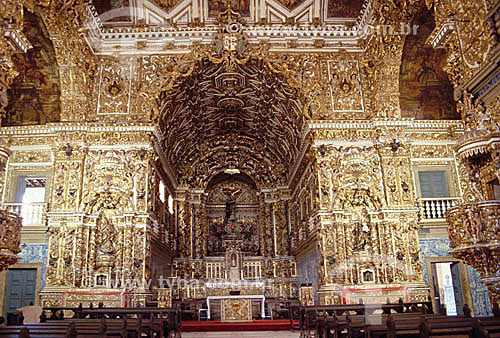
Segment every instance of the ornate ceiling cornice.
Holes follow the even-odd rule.
[[[52,134],[54,135],[60,132],[84,132],[91,133],[114,132],[126,133],[139,132],[148,132],[153,134],[158,142],[160,140],[160,135],[158,126],[146,123],[114,123],[110,124],[102,123],[88,123],[84,122],[78,123],[66,123],[50,123],[43,125],[15,126],[11,127],[4,127],[0,128],[0,136],[14,136],[19,137],[35,135],[43,135]]]
[[[427,131],[436,130],[446,130],[452,126],[456,126],[463,130],[463,125],[462,121],[452,120],[425,120],[403,119],[376,119],[372,120],[367,120],[363,121],[357,120],[352,120],[318,121],[309,121],[308,126],[311,130],[318,129],[375,129],[381,127],[396,127],[403,128],[406,130],[423,130]]]

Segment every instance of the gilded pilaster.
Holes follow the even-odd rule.
[[[205,226],[205,220],[203,216],[203,208],[204,208],[203,204],[194,204],[193,215],[194,220],[193,227],[193,248],[194,258],[199,258],[203,257],[204,246],[204,242],[206,242],[204,234],[205,232],[204,228]]]
[[[206,197],[203,193],[201,196],[201,206],[199,220],[200,220],[199,229],[199,238],[197,238],[197,242],[196,247],[199,253],[199,257],[204,257],[207,255],[208,235],[209,227],[208,223],[209,221],[207,212],[206,201]]]
[[[289,252],[288,229],[288,224],[286,214],[286,200],[278,200],[274,205],[274,216],[276,236],[276,256],[288,256]]]
[[[263,210],[264,226],[263,232],[264,234],[264,241],[263,252],[265,257],[271,257],[275,256],[274,247],[275,238],[275,234],[273,230],[274,224],[272,218],[273,207],[272,203],[264,202]]]
[[[265,214],[263,213],[259,213],[258,217],[259,237],[259,255],[264,256],[266,252],[266,235],[265,231],[266,227],[266,221]],[[262,193],[258,195],[259,208],[260,210],[264,210],[265,206],[264,194]]]

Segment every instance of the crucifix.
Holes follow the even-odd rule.
[[[230,187],[226,187],[228,188],[223,189],[223,191],[227,198],[226,203],[226,208],[225,223],[228,223],[231,218],[235,216],[234,214],[237,195],[240,193],[241,189],[236,187],[233,185]]]

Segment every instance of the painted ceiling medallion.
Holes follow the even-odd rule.
[[[151,1],[166,12],[169,12],[175,7],[183,1],[181,0],[153,0]]]

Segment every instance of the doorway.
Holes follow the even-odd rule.
[[[36,304],[37,271],[36,267],[35,269],[9,269],[7,276],[7,285],[4,314],[11,313],[15,313],[18,308],[29,305],[31,303]]]
[[[472,310],[472,304],[467,274],[465,267],[461,261],[448,257],[440,258],[428,258],[427,265],[429,273],[429,284],[433,301],[433,307],[435,312],[439,312],[441,308],[445,309],[447,315],[452,316],[463,315],[463,308],[466,303]]]

